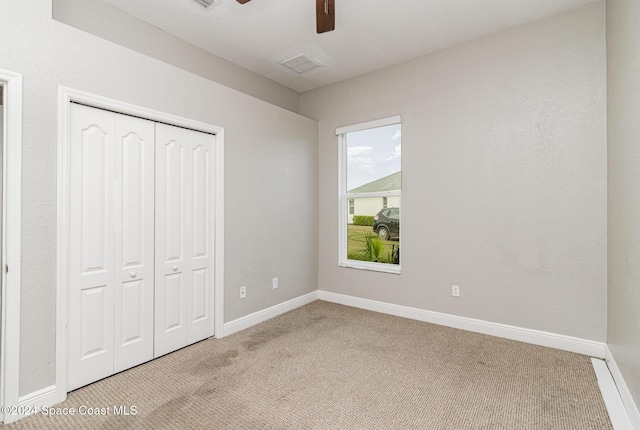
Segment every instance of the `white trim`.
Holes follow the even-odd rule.
[[[368,310],[450,327],[504,338],[542,346],[583,354],[599,358],[604,358],[606,344],[604,343],[558,334],[480,320],[398,305],[334,293],[320,290],[317,297],[322,300]]]
[[[632,396],[630,391],[608,345],[605,347],[605,357],[608,368],[612,376],[627,413],[633,429],[640,430],[640,411]]]
[[[612,426],[614,430],[633,430],[632,426],[613,378],[605,361],[600,359],[592,358],[591,360],[603,400],[609,416]]]
[[[19,398],[19,404],[16,412],[19,412],[6,417],[5,423],[11,423],[30,415],[41,411],[45,408],[55,403],[56,395],[56,386],[49,386],[26,395]]]
[[[335,130],[335,135],[340,135],[348,133],[360,131],[373,128],[381,127],[389,125],[397,124],[402,122],[402,118],[399,114],[391,117],[375,120],[347,126],[340,127]]]
[[[2,303],[1,316],[2,320],[0,354],[0,405],[17,406],[19,402],[20,339],[21,275],[21,210],[22,100],[22,75],[0,69],[0,83],[4,85],[3,152],[3,185],[2,219],[3,236],[2,247],[3,264],[10,269],[5,272],[5,267],[0,267],[2,282]],[[12,422],[12,416],[1,416],[5,423]]]
[[[349,208],[348,199],[346,196],[347,161],[346,146],[346,138],[343,133],[338,136],[338,196],[338,234],[338,265],[340,266],[348,260],[347,242],[348,238],[348,212]]]
[[[346,192],[345,195],[350,198],[359,198],[380,197],[392,197],[396,196],[399,197],[401,196],[401,192],[397,191],[385,191],[381,192],[359,193],[350,193]]]
[[[68,224],[69,214],[69,151],[68,147],[69,137],[70,107],[71,95],[66,93],[64,88],[58,87],[58,143],[57,176],[57,247],[56,251],[57,259],[56,314],[56,390],[54,404],[64,401],[67,396],[67,329],[68,275],[67,271],[68,265],[68,244],[69,228]]]
[[[214,336],[220,338],[224,336],[224,278],[224,182],[224,131],[222,128],[216,135],[214,159],[215,170],[214,209],[215,234],[214,253],[215,251],[214,274]]]
[[[344,260],[339,262],[339,267],[379,272],[391,274],[401,274],[401,264],[394,264],[373,262],[347,259]]]
[[[215,218],[214,223],[215,250],[214,277],[214,334],[222,332],[222,323],[224,319],[224,197],[224,172],[223,168],[224,162],[224,129],[213,125],[165,113],[96,95],[60,86],[58,90],[58,150],[57,253],[57,299],[56,308],[57,312],[56,331],[56,375],[55,394],[52,404],[65,401],[67,392],[67,311],[68,289],[68,238],[69,228],[67,224],[69,208],[69,171],[68,164],[69,120],[70,102],[76,102],[95,107],[207,133],[215,134],[214,185]]]
[[[245,316],[224,324],[224,336],[230,335],[248,328],[267,320],[297,308],[318,300],[318,290],[304,295]]]
[[[75,102],[98,108],[139,117],[150,120],[213,134],[218,134],[224,130],[222,127],[162,112],[93,94],[65,87],[59,86],[59,97],[65,97],[67,106],[69,102]]]

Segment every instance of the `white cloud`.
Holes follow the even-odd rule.
[[[401,130],[397,130],[392,138],[394,140],[400,139],[401,137]]]
[[[347,152],[348,164],[352,167],[366,169],[372,169],[375,164],[371,153],[374,147],[368,146],[355,146],[353,147],[348,147]]]
[[[391,156],[386,159],[388,161],[401,157],[401,145],[397,145],[396,147],[395,145],[394,151]]]
[[[348,147],[347,150],[347,154],[349,158],[355,157],[360,155],[363,154],[370,153],[373,148],[374,147],[368,146],[356,146],[352,147]]]

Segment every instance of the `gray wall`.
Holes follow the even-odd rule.
[[[98,0],[53,0],[53,18],[57,20],[178,67],[297,113],[299,98],[298,93],[293,90],[205,51],[161,30],[156,27],[129,15],[120,10]]]
[[[317,123],[281,108],[53,20],[51,1],[3,1],[0,17],[0,68],[23,74],[22,261],[22,284],[20,374],[20,394],[25,395],[54,383],[55,357],[57,98],[58,84],[153,109],[225,127],[225,320],[229,321],[317,289]],[[248,285],[248,297],[240,303],[238,295],[240,285]],[[280,289],[273,291],[271,287],[272,276],[280,277]]]
[[[608,255],[608,343],[615,360],[636,403],[640,405],[640,146],[640,25],[640,3],[635,0],[607,0],[608,119],[608,165],[609,185],[608,220],[609,232]]]
[[[605,342],[606,338],[606,83],[604,3],[599,3],[494,34],[423,57],[301,95],[300,112],[320,122],[319,163],[320,185],[319,288],[326,291]],[[338,267],[337,196],[338,155],[335,128],[399,114],[403,116],[402,275],[393,275]],[[461,297],[451,297],[451,284],[461,285]]]

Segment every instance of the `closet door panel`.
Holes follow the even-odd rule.
[[[190,181],[192,190],[191,215],[192,225],[189,255],[191,260],[191,300],[192,304],[189,308],[189,318],[188,343],[193,343],[213,335],[213,285],[210,273],[213,269],[211,248],[213,241],[210,229],[213,204],[212,185],[213,181],[211,167],[213,163],[213,149],[214,139],[211,135],[194,131],[189,131],[190,152],[192,168],[190,172]]]
[[[165,275],[164,292],[164,321],[165,333],[169,333],[173,331],[179,331],[184,332],[185,328],[185,313],[186,303],[184,303],[185,293],[186,290],[184,285],[182,273],[171,274]],[[181,336],[180,345],[183,346],[182,334]]]
[[[207,305],[209,298],[207,268],[202,269],[197,269],[193,271],[192,286],[192,302],[191,321],[195,324],[207,319],[209,316],[209,308]]]
[[[165,250],[164,257],[166,263],[182,263],[184,259],[185,247],[185,229],[180,227],[186,226],[185,214],[186,193],[188,190],[185,186],[185,171],[189,167],[185,165],[184,146],[184,142],[178,142],[172,139],[165,145],[164,152],[165,161],[164,166],[164,186],[163,188],[165,200],[161,214],[165,218],[163,234],[165,238]]]
[[[109,375],[113,372],[113,341],[114,271],[113,210],[114,145],[115,113],[97,110],[73,103],[70,110],[69,171],[70,194],[69,209],[69,324],[68,389],[72,390]]]
[[[115,299],[115,372],[120,371],[149,360],[153,358],[154,248],[154,187],[155,127],[153,122],[133,117],[117,114],[116,118],[115,179],[117,189],[115,203],[115,260],[117,265]]]
[[[154,356],[159,356],[183,347],[187,344],[187,313],[190,281],[185,280],[184,273],[190,271],[187,251],[190,247],[189,238],[190,224],[188,203],[191,199],[189,193],[191,189],[184,178],[191,169],[190,158],[186,156],[188,152],[188,142],[185,138],[183,129],[162,124],[156,124],[156,271],[155,339]]]
[[[212,209],[212,152],[214,137],[208,134],[157,123],[156,128],[156,338],[155,355],[161,355],[213,335],[213,300],[211,240],[210,228]]]
[[[192,254],[192,258],[197,259],[206,259],[209,255],[208,249],[209,245],[208,237],[209,225],[209,203],[210,195],[209,190],[211,177],[209,172],[210,150],[202,144],[198,144],[192,152],[193,163],[192,176],[193,200],[192,217],[193,221]]]
[[[120,328],[115,332],[119,332],[119,339],[116,343],[116,349],[119,345],[121,349],[144,342],[147,336],[147,329],[145,326],[145,319],[147,313],[145,307],[145,284],[144,280],[132,280],[134,281],[122,282],[120,288],[120,298],[119,305],[122,309],[120,313]],[[115,372],[120,371],[119,367],[123,367],[122,364],[115,366]],[[143,356],[140,362],[146,361],[147,356]]]

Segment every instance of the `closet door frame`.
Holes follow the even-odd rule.
[[[58,160],[57,164],[58,180],[57,248],[56,355],[55,402],[62,402],[67,398],[68,326],[69,275],[68,271],[69,241],[69,203],[70,199],[69,166],[69,128],[70,106],[74,102],[102,109],[203,132],[214,135],[214,155],[212,184],[214,211],[210,227],[214,232],[214,336],[218,338],[223,337],[224,309],[224,135],[224,129],[218,126],[173,115],[61,86],[58,89]]]
[[[0,148],[3,152],[2,185],[3,189],[0,216],[2,220],[2,253],[3,259],[0,271],[2,294],[0,317],[2,319],[0,339],[0,404],[16,406],[21,405],[19,394],[20,350],[21,266],[21,198],[22,134],[22,74],[0,69],[0,82],[3,86],[4,107],[3,112],[3,144]],[[4,415],[0,410],[0,420],[7,424],[18,420],[20,415]]]

